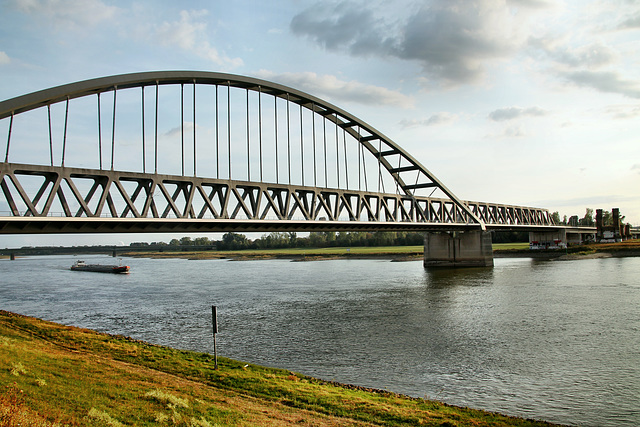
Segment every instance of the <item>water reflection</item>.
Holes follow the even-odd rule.
[[[448,269],[425,269],[424,273],[426,286],[432,289],[443,289],[448,287],[463,286],[483,286],[490,285],[493,280],[495,270],[492,268],[470,268]]]

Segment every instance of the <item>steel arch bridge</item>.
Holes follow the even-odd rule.
[[[376,129],[347,112],[310,94],[271,82],[237,75],[190,71],[167,71],[116,75],[59,86],[0,102],[0,131],[6,131],[6,144],[0,158],[0,234],[43,233],[273,231],[337,231],[341,230],[438,231],[505,229],[533,230],[557,227],[547,209],[462,201],[415,158]]]

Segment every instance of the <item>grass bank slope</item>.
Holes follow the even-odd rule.
[[[103,334],[88,330],[64,326],[0,310],[0,426],[283,426],[296,425],[319,426],[419,426],[540,426],[549,424],[447,405],[385,392],[333,384],[287,371],[246,364],[228,359],[219,359],[219,369],[215,371],[212,357],[208,354],[184,351],[153,345],[126,337]]]

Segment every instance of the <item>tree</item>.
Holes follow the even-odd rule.
[[[326,241],[324,233],[318,232],[310,232],[308,239],[308,243],[310,247],[325,247],[326,245]]]
[[[581,226],[589,227],[593,227],[595,226],[595,222],[593,216],[593,209],[589,208],[586,208],[586,212],[584,217],[583,218],[579,220],[578,224]]]
[[[241,234],[237,234],[232,232],[229,232],[223,235],[222,244],[222,249],[227,250],[233,250],[244,249],[248,247],[250,242],[245,235]]]
[[[193,245],[198,246],[207,246],[212,244],[208,237],[198,237],[194,239],[193,244]]]

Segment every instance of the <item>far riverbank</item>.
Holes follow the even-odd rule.
[[[295,261],[308,261],[346,258],[355,259],[387,259],[393,261],[422,261],[424,247],[417,245],[415,246],[353,247],[309,248],[266,249],[258,250],[221,251],[211,250],[190,250],[186,246],[182,250],[160,251],[135,251],[119,253],[119,256],[145,258],[175,258],[195,260],[214,259],[228,259],[236,261],[249,260],[288,259]],[[631,257],[640,256],[640,240],[631,240],[626,242],[599,244],[589,244],[554,250],[530,250],[527,243],[493,244],[493,253],[495,258],[519,258],[524,257],[542,259],[567,260],[615,257]]]

